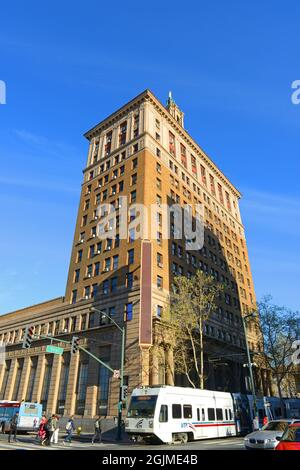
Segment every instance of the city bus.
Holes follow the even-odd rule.
[[[19,412],[18,423],[18,431],[24,432],[33,431],[37,431],[42,415],[42,405],[37,403],[10,401],[0,400],[0,430],[4,433],[10,431],[10,419],[14,416],[16,412]]]

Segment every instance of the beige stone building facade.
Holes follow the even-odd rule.
[[[79,336],[81,344],[114,369],[120,369],[121,334],[107,316],[126,328],[125,381],[130,391],[138,385],[183,384],[185,379],[174,374],[172,348],[164,329],[164,315],[174,275],[190,276],[199,268],[226,285],[226,293],[217,310],[206,326],[206,352],[205,359],[206,387],[219,390],[245,391],[245,339],[243,335],[241,316],[255,308],[255,296],[244,230],[239,209],[240,193],[186,131],[183,122],[184,115],[170,95],[166,107],[150,91],[146,90],[86,133],[89,144],[88,155],[83,180],[65,297],[0,316],[0,338],[7,346],[6,364],[0,365],[0,399],[23,399],[42,402],[45,410],[66,415],[73,414],[89,418],[99,414],[116,416],[120,380],[112,377],[108,370],[83,353],[72,355],[68,345],[62,356],[47,354],[45,350],[50,341],[45,339],[35,340],[29,350],[22,349],[22,336],[27,325],[34,325],[36,334],[48,335],[70,341],[73,335]],[[190,207],[195,217],[196,207],[201,206],[204,225],[204,247],[198,250],[187,250],[183,238],[175,238],[173,220],[169,225],[171,239],[164,238],[165,216],[162,208],[174,204]],[[257,384],[265,394],[271,394],[270,380],[265,370],[256,373]],[[148,231],[139,237],[139,207],[134,204],[142,204],[148,217]],[[259,347],[257,325],[250,323],[248,330],[250,348],[256,351]],[[91,305],[107,313],[106,317],[90,310]],[[116,224],[112,227],[109,215],[114,210]],[[122,234],[125,222],[129,224],[126,238]],[[128,204],[129,210],[124,221],[124,204]],[[220,365],[209,358],[221,357]]]

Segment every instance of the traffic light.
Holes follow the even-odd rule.
[[[71,349],[71,354],[76,354],[79,349],[79,337],[77,337],[73,336],[72,338]]]
[[[25,330],[25,334],[24,335],[22,347],[23,349],[27,349],[30,348],[31,344],[33,340],[34,331],[34,327],[32,326],[27,326]]]
[[[126,400],[128,391],[128,387],[127,385],[123,385],[122,390],[122,395],[121,397],[122,401]]]

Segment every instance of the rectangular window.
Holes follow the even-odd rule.
[[[215,421],[215,409],[213,408],[208,408],[208,420],[211,421]]]
[[[157,287],[158,289],[162,289],[163,287],[163,278],[161,276],[157,276]]]
[[[223,195],[222,187],[218,182],[218,189],[219,199],[222,204],[224,204],[224,200]]]
[[[126,312],[125,310],[126,317],[126,321],[131,321],[133,317],[133,305],[132,303],[128,303],[127,305],[126,303]]]
[[[138,164],[138,159],[136,158],[132,160],[132,169],[136,169]]]
[[[182,412],[181,405],[179,404],[173,404],[172,407],[172,418],[175,419],[181,419],[182,417]]]
[[[120,125],[119,142],[119,146],[124,145],[126,142],[126,138],[127,124],[127,120]]]
[[[127,273],[126,276],[126,282],[127,288],[132,288],[133,286],[133,273]]]
[[[72,293],[71,302],[72,304],[76,303],[77,297],[77,290],[73,290]]]
[[[189,419],[193,418],[192,417],[192,406],[190,405],[183,405],[183,412],[184,418]]]
[[[160,319],[161,318],[163,310],[163,307],[161,305],[157,305],[157,315]]]
[[[117,290],[117,277],[115,277],[111,279],[111,292],[116,292]]]
[[[94,276],[98,276],[100,271],[100,263],[98,262],[94,264]]]
[[[215,189],[214,177],[211,174],[210,176],[210,189],[212,194],[214,195],[216,194]]]
[[[78,270],[75,270],[74,277],[74,283],[77,283],[79,281],[80,275],[80,269],[76,269]]]
[[[103,283],[103,294],[107,295],[109,292],[109,281],[107,280],[106,279]]]
[[[217,421],[223,421],[223,410],[221,408],[217,408],[216,411],[216,417]]]
[[[108,156],[111,152],[112,135],[112,131],[111,131],[106,134],[105,152],[105,156]]]
[[[187,162],[186,149],[184,145],[180,144],[181,159],[181,163],[182,163],[184,167],[187,167]]]
[[[130,203],[132,204],[136,202],[136,190],[132,191],[131,194]]]
[[[175,137],[169,130],[169,152],[174,156],[176,155],[175,144]]]
[[[200,165],[201,173],[201,179],[204,185],[206,186],[207,184],[206,175],[206,171],[203,165]]]
[[[194,176],[197,176],[197,172],[196,159],[192,154],[191,156],[191,164],[192,172]]]
[[[113,258],[113,269],[116,270],[118,269],[119,256],[117,255],[116,254]]]
[[[168,422],[168,406],[166,405],[161,405],[159,417],[159,422],[166,423],[164,422]]]
[[[130,265],[134,263],[134,249],[132,249],[128,251],[128,265]]]

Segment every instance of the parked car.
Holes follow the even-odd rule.
[[[300,452],[300,424],[299,422],[289,425],[280,439],[278,445],[276,446],[276,450],[299,450]]]
[[[244,440],[244,444],[247,449],[257,449],[268,450],[275,449],[279,442],[277,438],[281,438],[288,425],[289,425],[294,421],[290,419],[281,419],[279,420],[273,420],[268,423],[260,430],[251,433],[246,436]]]

